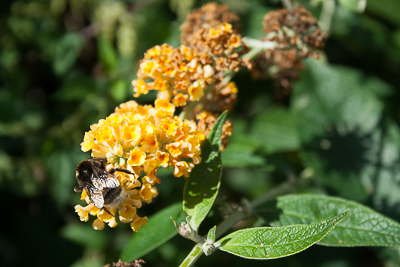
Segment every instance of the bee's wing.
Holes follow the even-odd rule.
[[[99,189],[95,187],[90,185],[86,185],[85,188],[85,189],[90,200],[96,207],[100,209],[103,208],[104,204],[104,199],[102,193]]]
[[[92,176],[92,179],[91,179],[94,186],[100,190],[104,189],[105,188],[115,188],[121,185],[118,179],[114,176],[108,172],[104,171],[105,170],[97,169]]]

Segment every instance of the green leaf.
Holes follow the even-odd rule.
[[[222,154],[222,161],[224,167],[249,167],[264,166],[266,162],[262,156],[254,154],[254,149],[246,145],[241,144],[237,143],[230,143],[228,147],[224,151]]]
[[[107,239],[105,233],[101,231],[94,231],[90,224],[76,223],[74,224],[70,224],[63,227],[61,231],[61,235],[65,238],[81,245],[86,248],[95,249],[101,249],[105,247],[107,243]]]
[[[300,143],[294,118],[290,112],[284,108],[274,107],[275,108],[270,108],[256,116],[252,125],[249,135],[254,140],[259,140],[261,147],[267,152],[276,152],[297,150],[300,146]]]
[[[56,74],[63,75],[72,67],[79,55],[79,54],[85,43],[85,39],[82,35],[78,33],[71,32],[64,35],[58,43],[56,44],[53,64],[53,68]]]
[[[100,35],[98,39],[98,52],[100,60],[103,65],[106,72],[110,72],[111,71],[116,67],[118,59],[115,49],[112,44],[108,39],[101,35]]]
[[[253,259],[273,259],[288,256],[302,251],[324,238],[327,234],[350,213],[347,211],[331,219],[312,224],[305,225],[303,224],[278,227],[262,227],[245,229],[234,232],[226,236],[214,244],[221,250],[242,257]]]
[[[400,18],[399,14],[400,10],[400,1],[392,0],[368,0],[367,11],[369,13],[373,14],[381,19],[383,19],[389,21],[394,24],[395,24],[400,27]]]
[[[340,211],[350,209],[351,213],[344,222],[339,225],[322,240],[318,244],[330,246],[400,246],[400,224],[367,207],[355,202],[335,197],[331,197],[319,195],[289,195],[278,198],[277,206],[280,210],[279,220],[272,223],[275,226],[279,226],[302,223],[313,223],[336,214]]]
[[[118,79],[113,83],[111,84],[110,89],[111,96],[113,97],[116,102],[121,102],[125,100],[128,93],[128,88],[127,84],[124,80],[120,79]]]
[[[154,215],[149,218],[147,225],[142,227],[139,232],[133,234],[131,239],[122,252],[120,257],[124,261],[129,262],[139,258],[153,250],[161,245],[176,235],[177,231],[170,217],[172,217],[176,221],[184,221],[184,215],[181,208],[181,203],[176,203],[158,212]]]
[[[232,135],[229,139],[229,144],[222,154],[222,162],[224,167],[232,167],[236,168],[241,167],[248,167],[265,166],[265,159],[260,155],[256,154],[259,149],[260,144],[259,140],[252,140],[249,135],[248,131],[249,127],[249,122],[243,119],[231,118],[232,125],[234,125]]]
[[[339,3],[343,6],[347,8],[352,11],[357,12],[363,12],[366,6],[367,2],[367,0],[339,0]]]
[[[93,94],[96,90],[96,82],[92,77],[86,76],[81,73],[75,72],[70,75],[66,78],[64,83],[61,88],[54,93],[52,97],[59,101],[82,101],[89,96],[87,95]]]
[[[213,227],[213,228],[209,230],[207,237],[208,240],[214,243],[215,242],[215,238],[216,226]]]
[[[317,178],[323,185],[335,190],[335,193],[343,197],[359,201],[365,201],[370,193],[374,190],[372,186],[374,175],[370,170],[380,172],[375,155],[380,151],[382,131],[384,127],[382,119],[382,104],[378,97],[371,90],[367,89],[359,72],[349,68],[332,66],[313,60],[307,60],[307,68],[302,74],[302,78],[294,87],[292,99],[292,111],[296,119],[298,131],[302,145],[301,158],[305,166],[314,170]]]
[[[199,226],[206,216],[211,208],[217,195],[220,184],[220,180],[222,172],[221,156],[221,152],[220,148],[222,143],[221,137],[222,129],[227,117],[227,113],[226,111],[220,115],[207,137],[203,142],[201,149],[202,150],[201,155],[202,160],[200,164],[196,165],[191,172],[190,177],[188,177],[185,184],[184,193],[183,209],[190,218],[189,224],[193,230],[197,231]]]

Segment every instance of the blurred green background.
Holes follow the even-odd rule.
[[[138,62],[149,47],[167,42],[176,47],[179,43],[179,28],[187,13],[207,2],[191,0],[140,0],[136,1],[110,0],[1,0],[0,5],[0,198],[3,209],[0,237],[0,266],[98,266],[117,261],[122,250],[132,234],[129,225],[120,223],[116,229],[106,228],[99,232],[93,230],[90,223],[80,222],[72,207],[81,203],[78,195],[73,192],[76,164],[90,156],[80,151],[80,144],[90,125],[107,116],[122,102],[133,99],[131,81],[135,78]],[[356,0],[340,0],[335,2],[324,64],[308,59],[300,80],[294,84],[293,94],[277,99],[272,80],[252,80],[248,72],[242,71],[234,79],[239,88],[238,105],[231,116],[235,130],[223,158],[225,168],[217,205],[201,228],[205,231],[222,220],[221,213],[227,212],[226,206],[235,207],[243,197],[253,199],[289,177],[308,177],[311,182],[300,191],[335,195],[361,202],[394,219],[400,221],[400,110],[398,106],[400,98],[400,0],[369,0],[363,13],[358,13]],[[266,262],[252,262],[221,252],[200,259],[196,266],[218,265],[223,266],[265,266],[310,266],[333,267],[362,266],[400,266],[399,250],[386,248],[331,248],[316,246],[292,257]],[[256,38],[262,36],[262,18],[266,12],[283,7],[278,0],[226,0],[219,2],[226,4],[241,17],[241,35]],[[151,266],[178,266],[193,246],[191,241],[176,237],[143,258]],[[184,180],[171,177],[170,172],[163,172],[158,196],[152,203],[141,208],[139,216],[148,216],[182,199]],[[301,3],[318,18],[327,2],[315,0],[305,0]],[[155,95],[149,94],[138,99],[139,103],[151,103]]]

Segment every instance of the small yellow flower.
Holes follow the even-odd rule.
[[[178,157],[182,152],[182,142],[174,142],[176,143],[171,143],[166,146],[167,151],[174,157]]]
[[[147,153],[154,153],[158,150],[159,146],[159,142],[157,140],[156,136],[153,134],[149,134],[142,140],[141,144],[142,150]],[[146,128],[148,131],[153,130],[153,128],[149,127],[150,128]]]
[[[104,224],[105,226],[104,222],[98,219],[97,219],[95,220],[94,220],[92,225],[93,229],[98,230],[103,230],[104,228]]]
[[[158,178],[154,175],[146,175],[148,176],[144,176],[142,179],[143,183],[147,183],[151,185],[154,185],[155,183],[160,184],[160,179]]]
[[[196,81],[190,86],[189,90],[190,100],[193,101],[199,100],[203,95],[204,83],[203,81],[198,81],[200,80]]]
[[[128,146],[134,147],[141,141],[142,135],[140,127],[137,125],[133,126],[123,126],[122,129],[122,137],[126,143],[125,145],[130,145]]]
[[[123,206],[125,209],[125,211],[121,212],[121,208],[119,211],[119,218],[121,222],[126,223],[130,222],[132,221],[134,216],[136,216],[136,207],[132,207],[132,205],[127,204],[123,204]]]
[[[165,152],[157,151],[156,156],[158,164],[158,166],[164,167],[164,168],[168,167],[169,159],[169,154]]]
[[[155,99],[155,107],[157,114],[157,116],[162,117],[172,117],[175,111],[175,107],[174,105],[169,103],[169,102],[170,101],[157,99],[156,101]]]
[[[136,215],[134,218],[132,223],[130,224],[133,231],[138,232],[142,226],[146,225],[147,223],[148,218],[146,217],[144,217],[142,218]]]
[[[131,166],[139,166],[143,165],[146,159],[146,153],[139,149],[135,149],[130,152],[130,156],[127,163]]]
[[[139,193],[142,198],[143,201],[149,203],[151,202],[154,197],[158,195],[158,193],[157,189],[153,187],[149,184],[145,184],[142,188]]]
[[[175,164],[175,168],[173,174],[177,177],[184,175],[186,178],[187,176],[189,171],[189,167],[188,163],[184,161],[180,161]]]
[[[182,93],[178,93],[173,99],[172,101],[175,106],[185,106],[188,98],[188,95],[183,95]]]
[[[134,86],[136,94],[133,96],[138,97],[142,94],[147,94],[150,88],[142,79],[138,78],[137,80],[132,81],[132,85]]]
[[[88,218],[89,213],[85,208],[80,205],[76,205],[75,208],[75,212],[77,212],[79,217],[80,217],[81,222],[82,221],[86,221],[84,222],[88,221],[89,217]]]
[[[148,175],[152,173],[158,166],[158,164],[156,163],[158,163],[156,158],[151,158],[153,159],[147,159],[144,164],[144,172]]]

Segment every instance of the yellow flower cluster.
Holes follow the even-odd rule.
[[[171,46],[167,44],[153,47],[146,52],[144,57],[141,61],[137,75],[137,79],[131,83],[134,87],[135,97],[148,93],[151,90],[156,90],[160,92],[158,99],[171,100],[175,106],[185,106],[188,101],[199,101],[205,93],[205,89],[209,86],[220,83],[225,71],[230,69],[238,72],[238,67],[242,61],[238,59],[240,55],[233,51],[243,45],[240,36],[234,33],[230,24],[226,23],[222,23],[214,27],[206,29],[198,29],[194,35],[195,42],[190,46],[181,46],[175,49]]]
[[[141,207],[142,202],[150,203],[158,194],[157,190],[153,185],[160,182],[156,175],[159,167],[165,168],[170,166],[174,168],[173,174],[177,177],[183,176],[187,177],[194,166],[200,162],[200,146],[204,138],[204,133],[198,131],[195,122],[174,117],[175,106],[166,100],[155,100],[155,107],[138,105],[134,100],[121,104],[111,115],[95,124],[91,125],[91,130],[85,133],[84,140],[81,144],[81,149],[85,152],[91,150],[92,157],[107,158],[110,167],[128,170],[134,174],[128,174],[116,171],[116,176],[120,182],[125,197],[117,207],[107,207],[113,215],[118,211],[120,221],[126,223],[130,222],[133,230],[138,231],[141,226],[146,224],[147,217],[141,218],[136,215],[136,209]],[[75,209],[82,221],[87,221],[89,213],[98,217],[93,224],[93,228],[100,230],[104,228],[104,222],[108,223],[110,227],[116,227],[116,218],[97,208],[92,203],[85,207],[78,205]],[[90,203],[85,191],[82,194],[81,199]]]

